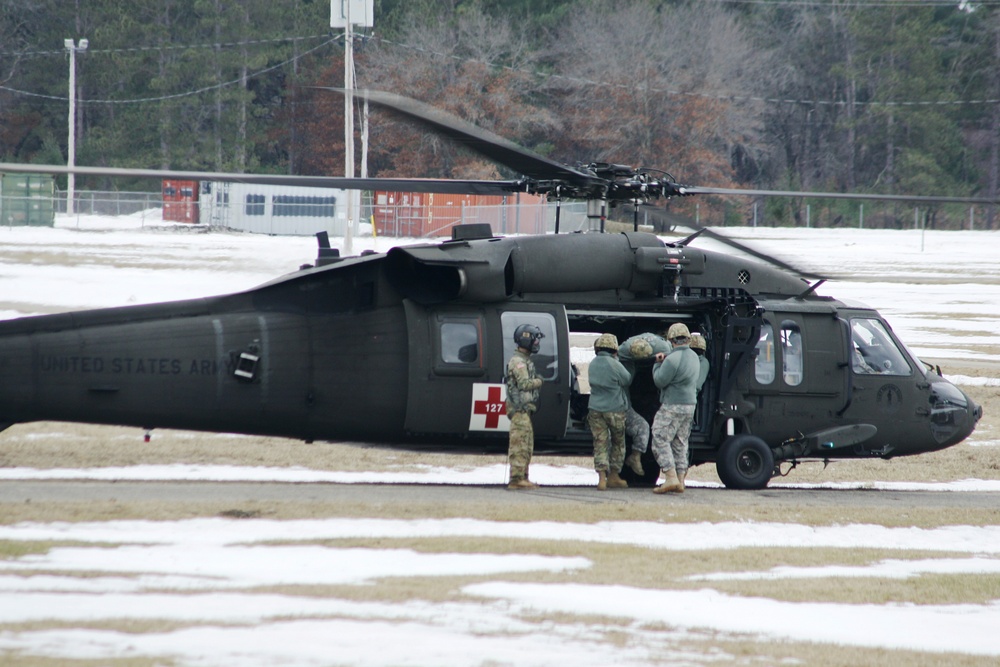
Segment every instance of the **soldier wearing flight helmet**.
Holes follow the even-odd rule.
[[[536,325],[522,324],[516,328],[513,337],[517,349],[508,362],[506,377],[507,394],[506,413],[511,423],[509,435],[509,451],[510,479],[508,489],[528,489],[538,487],[528,477],[528,470],[533,453],[533,428],[531,416],[537,409],[539,397],[539,390],[543,382],[536,371],[530,355],[539,351],[540,342],[544,335]]]
[[[700,365],[697,354],[689,348],[690,334],[688,327],[682,323],[675,323],[668,329],[667,338],[673,349],[667,354],[657,353],[653,371],[654,383],[660,391],[661,405],[655,416],[652,427],[653,451],[664,477],[663,483],[655,488],[654,493],[683,493],[688,463],[688,445],[696,404],[697,383],[700,370]]]

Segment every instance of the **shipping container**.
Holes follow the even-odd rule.
[[[168,221],[191,223],[199,223],[198,200],[199,189],[197,181],[167,180],[162,180],[163,220]]]
[[[0,221],[3,225],[14,226],[54,226],[55,218],[55,181],[52,175],[6,173],[0,176]]]
[[[393,237],[450,237],[454,226],[461,224],[489,224],[495,234],[537,234],[547,232],[548,216],[545,197],[518,193],[503,196],[493,195],[468,195],[375,191],[373,199],[373,217],[377,234]]]
[[[323,230],[332,236],[343,236],[345,229],[347,191],[338,189],[244,184],[245,183],[201,182],[199,206],[201,223],[236,230],[275,235],[313,235]]]

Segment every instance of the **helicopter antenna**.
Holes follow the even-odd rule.
[[[795,297],[795,299],[800,300],[804,299],[815,291],[819,287],[826,282],[825,278],[817,281],[813,283],[810,287],[800,294]]]
[[[706,229],[702,228],[685,238],[680,241],[674,243],[675,246],[685,247],[693,241],[703,233]]]

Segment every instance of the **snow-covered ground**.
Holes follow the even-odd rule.
[[[140,658],[186,665],[397,665],[706,664],[731,662],[736,657],[688,649],[690,641],[711,641],[715,633],[746,633],[766,642],[774,639],[1000,657],[1000,601],[951,605],[849,604],[736,597],[713,589],[713,583],[733,579],[765,579],[785,584],[811,577],[864,579],[1000,573],[1000,526],[950,526],[934,529],[849,525],[816,528],[784,523],[616,523],[494,522],[475,520],[390,520],[373,518],[294,521],[208,519],[0,525],[0,540],[19,543],[55,542],[47,551],[0,559],[0,657],[22,654],[59,660]],[[0,318],[202,296],[250,288],[313,259],[314,239],[221,233],[164,224],[147,215],[128,219],[60,218],[56,228],[0,228]],[[997,362],[996,332],[1000,329],[1000,234],[988,232],[750,229],[723,230],[812,269],[852,276],[823,284],[819,293],[863,301],[879,309],[920,357]],[[594,566],[589,558],[540,556],[527,547],[518,553],[425,553],[407,549],[331,547],[330,540],[463,536],[535,543],[539,540],[643,546],[666,563],[672,550],[704,551],[750,547],[912,550],[924,553],[920,560],[892,559],[849,567],[791,567],[700,575],[698,590],[511,581],[514,574],[581,571]],[[503,468],[420,470],[408,473],[327,473],[290,468],[239,468],[195,466],[149,466],[98,470],[0,470],[0,479],[204,479],[355,483],[499,483]],[[363,586],[384,578],[455,576],[477,577],[447,603],[416,601],[391,604],[319,595],[303,596],[274,592],[275,587]],[[533,476],[545,484],[592,484],[592,470],[538,465]],[[885,488],[1000,491],[995,482],[969,480],[936,486],[900,485]],[[355,238],[354,250],[384,250],[402,240]],[[118,631],[119,618],[155,622],[154,630]],[[997,376],[952,378],[959,383],[1000,386]]]

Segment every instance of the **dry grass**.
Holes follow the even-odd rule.
[[[544,583],[576,583],[688,590],[710,588],[731,595],[799,602],[816,601],[847,604],[982,604],[1000,598],[1000,578],[973,574],[927,575],[900,580],[824,578],[784,581],[691,581],[689,576],[722,572],[766,571],[781,566],[865,565],[887,559],[913,559],[948,555],[869,549],[752,549],[660,551],[634,546],[551,540],[519,540],[460,537],[433,539],[340,540],[327,543],[335,547],[405,549],[438,553],[527,553],[556,556],[584,556],[594,564],[590,568],[560,573],[505,574],[504,580]],[[796,506],[794,490],[780,491],[780,502],[752,503],[729,491],[696,489],[661,503],[629,502],[630,494],[648,494],[645,490],[616,491],[621,502],[584,503],[570,498],[514,505],[480,501],[460,505],[417,502],[406,505],[324,501],[244,502],[219,501],[178,503],[101,501],[86,503],[0,503],[0,523],[136,519],[173,520],[207,516],[279,519],[337,517],[360,518],[471,518],[495,521],[599,522],[604,521],[668,522],[777,521],[820,526],[853,523],[893,526],[997,525],[996,509],[946,509],[887,506]],[[502,463],[504,456],[433,454],[349,444],[308,444],[284,439],[156,431],[148,444],[139,429],[47,423],[18,425],[0,434],[0,467],[75,468],[181,463],[287,467],[294,466],[333,471],[404,471],[421,465],[473,467]],[[677,645],[671,629],[610,618],[583,618],[566,614],[533,619],[536,623],[600,621],[595,631],[610,645],[627,645],[633,635],[663,633],[665,645],[684,646],[661,656],[663,663],[719,661],[724,664],[767,665],[792,662],[823,667],[891,662],[910,665],[994,665],[995,658],[836,646],[694,632]],[[1000,389],[969,387],[966,391],[985,408],[985,418],[970,442],[936,453],[890,461],[858,461],[800,466],[784,482],[952,481],[970,478],[1000,479],[998,446],[984,444],[999,439]],[[398,603],[413,601],[474,603],[477,599],[462,594],[464,585],[497,579],[493,576],[388,577],[367,586],[287,587],[272,590],[283,594]],[[3,664],[18,667],[47,667],[66,664],[135,667],[172,664],[161,659],[67,660],[3,654]],[[71,627],[105,628],[127,632],[159,632],[181,627],[170,623],[117,621]],[[0,542],[0,559],[15,559],[65,544],[42,542]],[[535,462],[590,467],[589,458],[537,458]],[[691,479],[718,483],[713,467],[702,466],[691,471]],[[997,369],[961,368],[952,373],[996,377]],[[3,632],[29,629],[22,625],[5,625]],[[58,628],[60,624],[39,623],[31,629]]]

